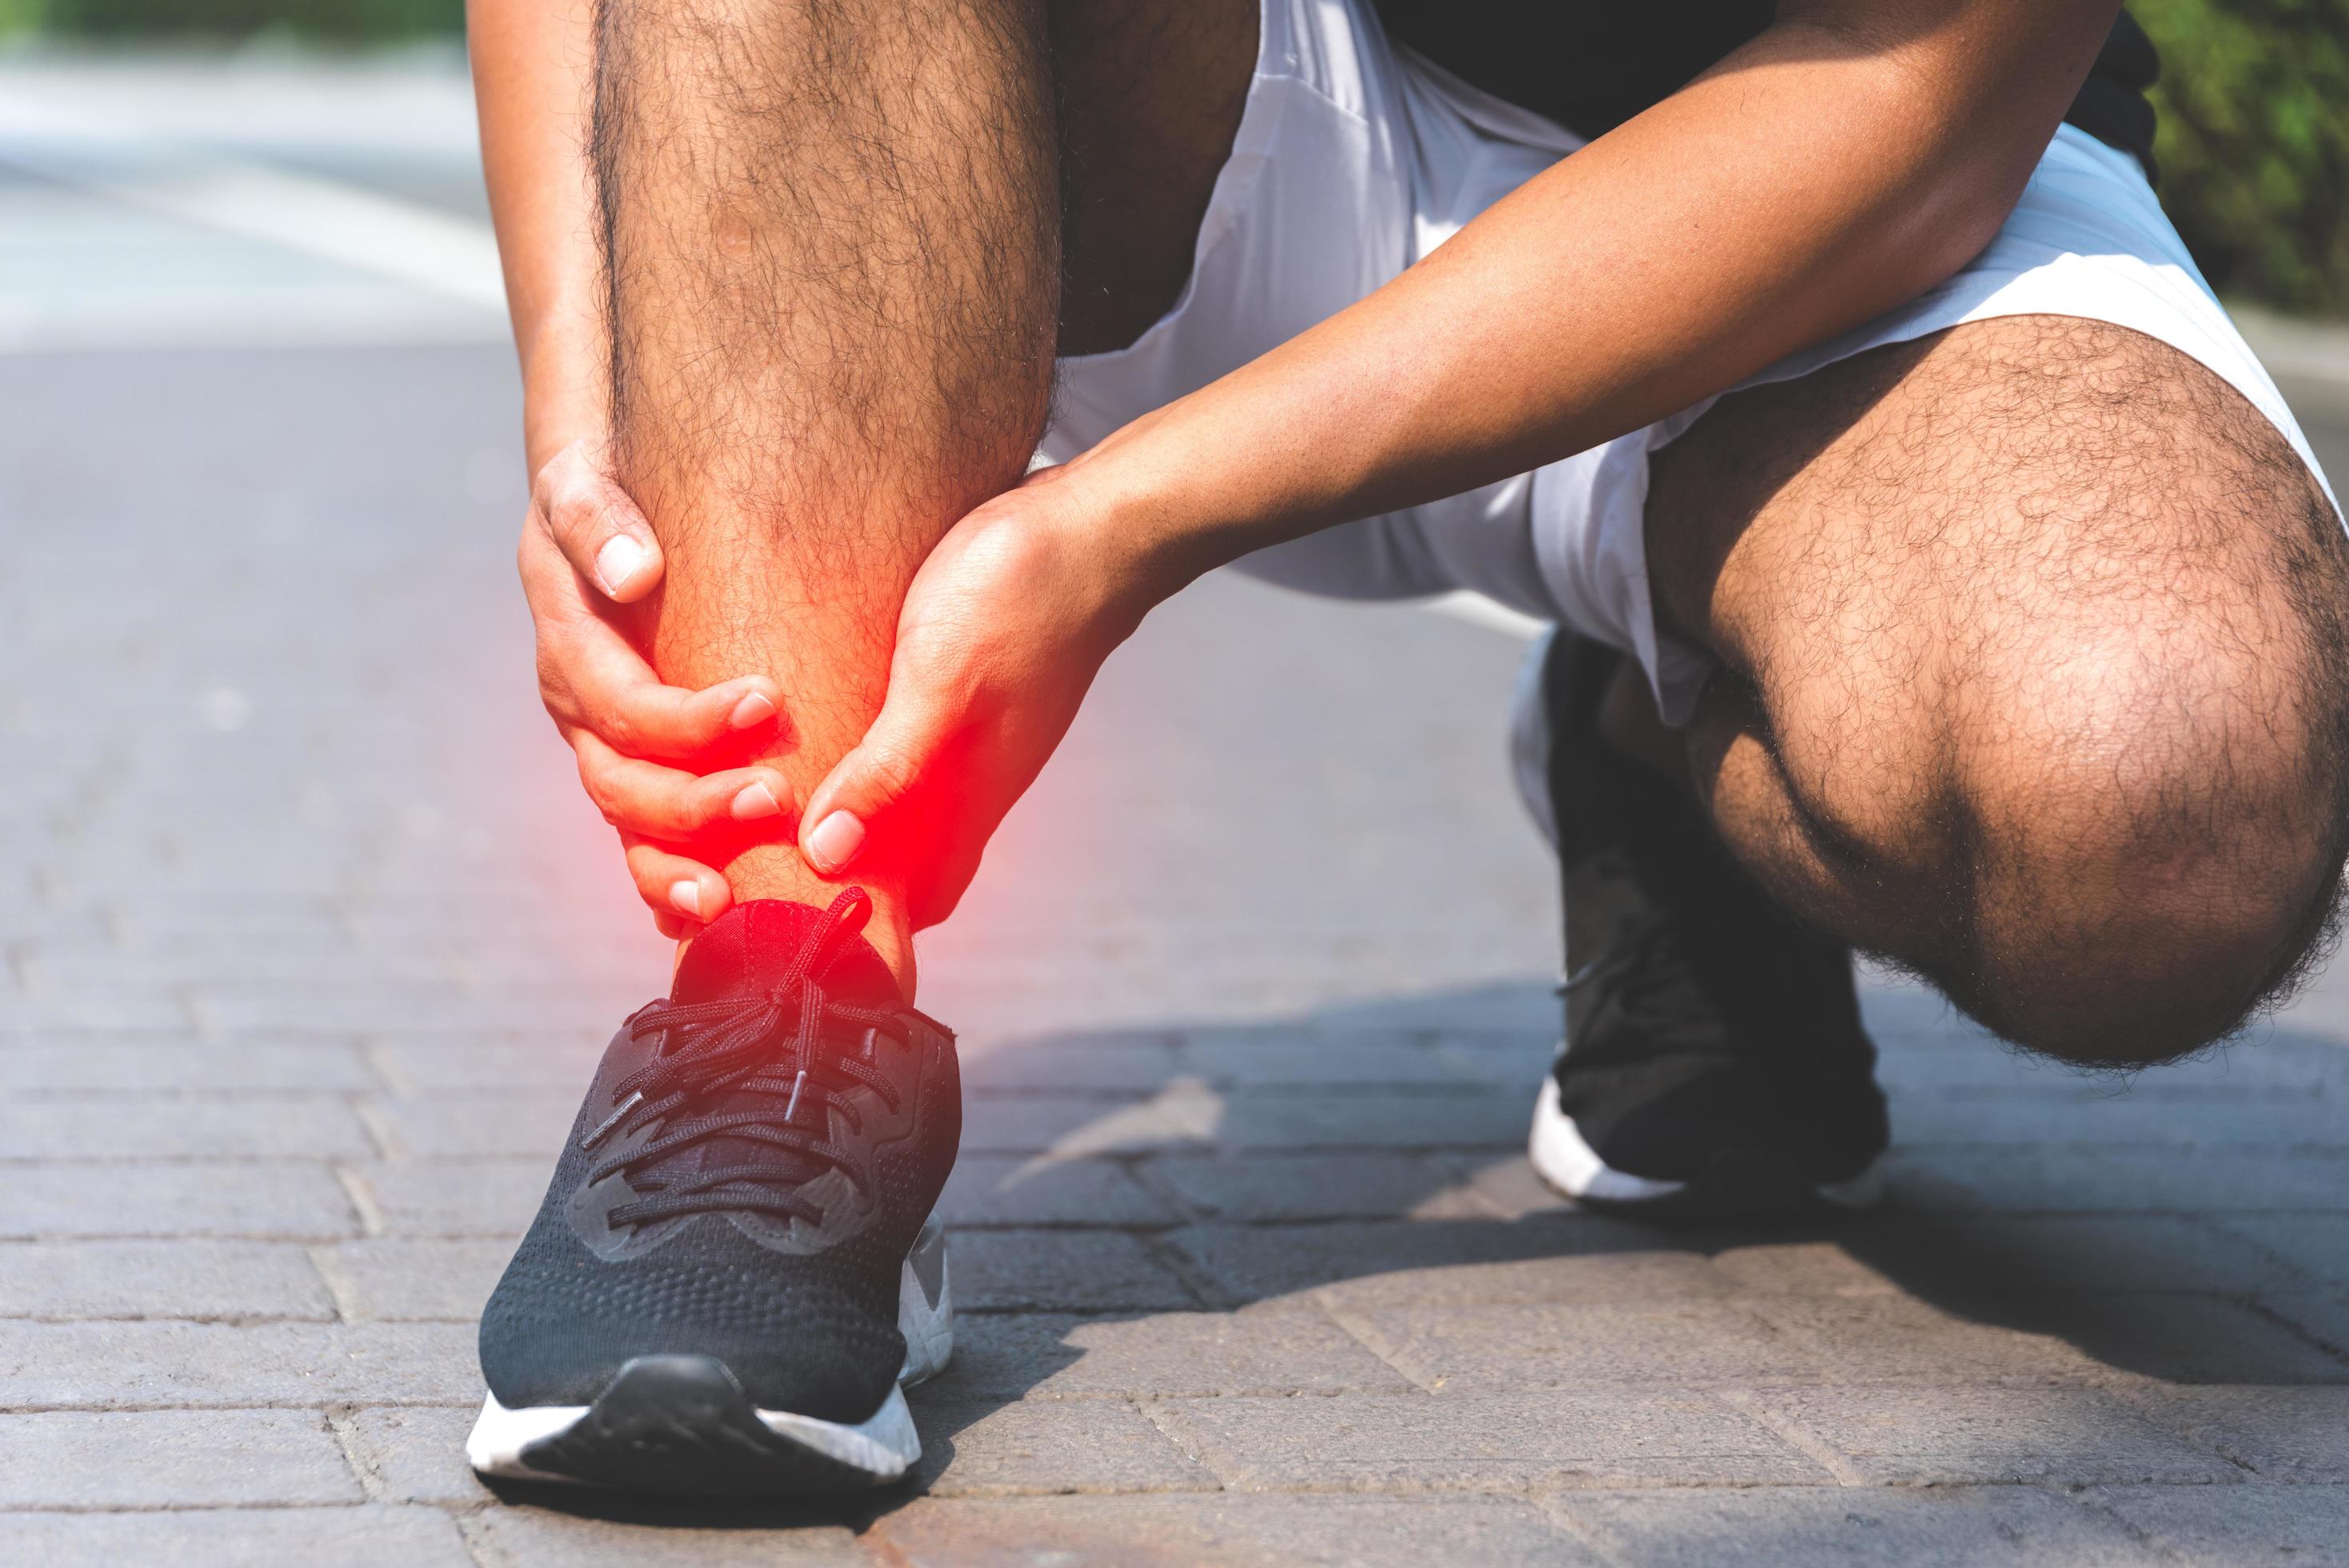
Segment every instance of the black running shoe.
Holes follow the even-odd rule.
[[[1599,702],[1625,655],[1561,629],[1540,657],[1537,741],[1520,756],[1541,769],[1562,870],[1566,915],[1565,1044],[1537,1102],[1528,1154],[1546,1181],[1577,1202],[1672,1218],[1782,1217],[1868,1207],[1881,1191],[1877,1162],[1889,1140],[1884,1101],[1873,1078],[1875,1053],[1859,1020],[1849,948],[1785,913],[1732,858],[1692,794],[1605,745],[1597,734]]]
[[[489,1394],[467,1447],[473,1468],[489,1475],[657,1491],[742,1493],[829,1491],[883,1484],[902,1477],[921,1452],[901,1387],[942,1369],[952,1351],[952,1321],[943,1239],[928,1217],[957,1153],[962,1108],[952,1034],[901,1000],[890,973],[858,933],[871,908],[863,891],[850,889],[826,911],[769,900],[740,904],[709,925],[686,953],[669,998],[639,1009],[608,1046],[538,1214],[483,1313],[479,1351]]]

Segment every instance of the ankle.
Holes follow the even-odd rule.
[[[745,851],[722,869],[738,903],[759,899],[777,899],[825,908],[849,886],[862,887],[872,901],[872,912],[861,934],[892,972],[905,1000],[913,1000],[916,977],[908,903],[900,888],[888,880],[851,876],[833,882],[814,875],[792,846],[762,844]]]

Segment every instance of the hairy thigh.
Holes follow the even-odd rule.
[[[1048,12],[1061,124],[1064,279],[1061,330],[1062,355],[1099,353],[1127,346],[1174,304],[1187,281],[1197,232],[1243,113],[1257,53],[1259,0],[1051,0]]]

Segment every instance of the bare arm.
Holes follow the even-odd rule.
[[[1082,460],[1099,503],[1150,531],[1152,593],[1257,546],[1332,523],[1458,492],[1565,457],[1671,413],[1939,284],[1986,244],[2004,220],[2091,65],[2118,8],[2114,0],[1818,0],[1781,5],[1777,23],[1687,88],[1529,181],[1391,284],[1248,366],[1119,432]]]

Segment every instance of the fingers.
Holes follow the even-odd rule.
[[[723,914],[732,903],[730,889],[716,870],[625,831],[622,836],[628,872],[660,931],[674,939],[684,939]]]
[[[809,799],[799,839],[802,857],[822,876],[835,876],[846,869],[863,849],[871,825],[907,798],[943,752],[949,725],[943,712],[905,695],[894,683],[889,697],[864,739],[837,763]]]
[[[753,766],[701,776],[621,754],[592,731],[581,729],[571,736],[584,788],[608,821],[624,831],[673,841],[688,840],[719,827],[746,828],[761,837],[788,813],[793,799],[788,782],[774,769]]]
[[[611,477],[600,446],[582,439],[561,449],[541,468],[533,486],[533,510],[574,570],[615,603],[627,603],[646,596],[660,581],[664,564],[659,542],[651,527],[625,490]]]
[[[630,756],[685,760],[698,758],[724,742],[745,739],[773,727],[778,720],[780,691],[775,682],[764,676],[744,676],[698,691],[662,684],[648,664],[616,630],[599,624],[574,636],[560,680],[567,710],[556,717],[595,733],[617,750]]]

